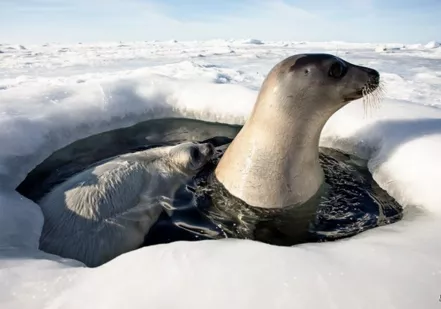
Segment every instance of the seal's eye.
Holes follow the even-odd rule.
[[[193,160],[198,161],[199,161],[201,157],[201,153],[198,147],[192,147],[190,151],[190,154]]]
[[[342,63],[340,61],[336,61],[336,62],[332,64],[329,70],[329,76],[336,78],[340,78],[344,76],[346,72],[346,66]]]

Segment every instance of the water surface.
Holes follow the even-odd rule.
[[[351,236],[377,226],[393,223],[402,217],[402,208],[383,190],[378,186],[365,166],[344,153],[328,148],[320,148],[320,161],[325,173],[325,194],[314,208],[305,207],[300,211],[296,208],[294,213],[290,210],[279,212],[256,211],[240,201],[231,198],[227,191],[218,186],[210,186],[209,178],[226,148],[242,127],[194,120],[173,118],[146,121],[127,128],[123,128],[103,133],[79,140],[55,152],[28,174],[27,178],[18,186],[17,191],[36,202],[55,185],[95,163],[120,154],[166,145],[174,145],[185,141],[210,142],[217,148],[217,155],[192,182],[182,186],[176,194],[168,212],[163,214],[147,235],[144,245],[149,245],[180,240],[218,239],[228,237],[249,238],[280,245],[289,245],[309,241],[320,241],[333,240]],[[226,209],[213,208],[213,197]]]

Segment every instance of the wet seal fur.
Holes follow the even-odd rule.
[[[300,206],[306,203],[318,203],[317,193],[324,184],[324,173],[319,161],[319,140],[322,129],[329,118],[337,111],[350,102],[372,92],[379,86],[380,76],[376,70],[352,64],[338,57],[328,54],[299,54],[287,58],[278,63],[269,73],[263,83],[250,117],[224,154],[215,171],[216,178],[229,193],[253,207],[270,208],[279,208]]]
[[[169,203],[178,188],[194,177],[211,158],[215,148],[209,143],[199,144],[188,142],[173,146],[165,146],[122,155],[100,162],[68,179],[55,187],[39,201],[44,217],[44,224],[40,242],[41,250],[64,257],[78,260],[90,267],[96,267],[126,252],[136,249],[142,245],[145,236],[164,209],[164,204]]]

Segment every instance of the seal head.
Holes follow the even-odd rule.
[[[324,182],[324,174],[319,162],[319,142],[320,134],[327,120],[337,111],[348,103],[374,91],[379,86],[380,76],[376,70],[352,64],[338,57],[328,54],[301,54],[289,57],[277,64],[269,73],[262,85],[251,115],[220,161],[215,171],[215,176],[228,192],[251,206],[267,208],[279,208],[303,204],[317,195]]]

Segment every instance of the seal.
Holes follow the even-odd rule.
[[[44,217],[44,224],[40,242],[41,250],[64,257],[78,260],[90,267],[96,267],[126,252],[136,249],[142,245],[144,237],[166,207],[178,189],[198,173],[214,154],[214,147],[209,143],[201,143],[187,142],[173,146],[159,147],[122,155],[100,162],[73,176],[55,187],[39,201]]]
[[[250,117],[225,152],[214,172],[216,178],[232,196],[236,197],[250,206],[271,209],[298,206],[309,202],[316,204],[318,199],[322,196],[324,188],[324,173],[319,161],[319,140],[322,129],[329,118],[337,111],[350,102],[373,92],[379,86],[380,76],[376,70],[352,64],[338,57],[328,54],[299,54],[286,58],[274,66],[265,79],[259,93]]]

